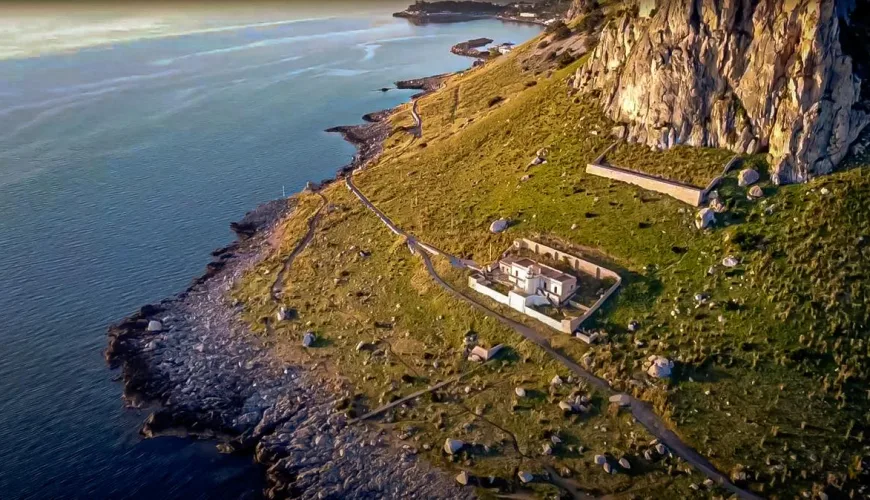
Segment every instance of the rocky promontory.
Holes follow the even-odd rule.
[[[849,0],[723,0],[640,0],[607,23],[588,62],[577,70],[573,84],[579,90],[598,93],[603,110],[613,120],[627,124],[627,139],[657,148],[668,148],[679,144],[728,148],[741,153],[767,152],[773,180],[778,184],[801,182],[830,171],[847,155],[849,148],[869,122],[868,97],[862,90],[867,45],[866,38],[854,34],[864,32],[867,6],[857,6],[865,12],[852,12],[858,4]],[[587,0],[576,0],[570,12],[581,12]]]

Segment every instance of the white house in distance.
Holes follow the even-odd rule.
[[[559,270],[543,264],[538,263],[528,258],[519,258],[508,256],[498,262],[499,269],[514,286],[515,291],[521,292],[524,297],[524,305],[529,306],[546,305],[550,303],[560,304],[566,301],[577,289],[577,278]]]
[[[572,270],[573,274],[546,265],[527,257],[507,254],[500,260],[470,275],[467,282],[471,289],[555,329],[567,333],[573,333],[620,287],[621,279],[618,274],[597,264],[537,242],[525,238],[514,241],[513,247],[518,250],[526,250],[555,261],[562,262]],[[579,273],[597,280],[607,279],[614,281],[591,307],[576,301]],[[540,306],[555,306],[560,312],[555,318],[544,313],[553,309]],[[592,341],[591,337],[584,337],[578,334],[578,338],[587,342]],[[502,287],[508,287],[507,294]]]
[[[497,49],[500,54],[505,55],[509,54],[512,50],[514,45],[515,44],[507,42],[509,43],[504,43],[497,46]]]

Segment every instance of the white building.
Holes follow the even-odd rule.
[[[527,258],[518,258],[509,256],[497,262],[499,269],[514,286],[514,291],[525,300],[523,306],[545,305],[551,302],[561,304],[573,295],[577,288],[577,278],[552,267],[541,264]]]
[[[507,55],[508,54],[512,51],[513,47],[514,44],[510,43],[503,43],[497,47],[498,52],[503,55]]]
[[[538,15],[532,12],[521,12],[519,15],[519,17],[524,18],[536,18],[537,16]]]

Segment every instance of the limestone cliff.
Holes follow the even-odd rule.
[[[772,177],[776,183],[802,182],[816,175],[828,173],[847,154],[849,146],[870,120],[862,100],[860,75],[841,43],[841,29],[848,29],[848,15],[855,7],[853,0],[640,0],[638,6],[609,21],[587,63],[576,72],[573,85],[584,92],[599,91],[602,106],[610,118],[628,125],[628,139],[663,149],[678,144],[723,147],[739,152],[768,151]]]

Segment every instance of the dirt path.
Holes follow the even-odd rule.
[[[304,237],[296,246],[284,261],[281,270],[277,273],[276,278],[271,288],[271,296],[274,302],[278,302],[283,292],[284,279],[296,257],[306,248],[313,238],[316,228],[323,213],[323,209],[327,206],[328,200],[322,193],[318,193],[322,200],[322,202],[315,213],[308,222],[308,229]]]
[[[554,349],[548,340],[529,327],[502,315],[456,289],[442,278],[434,268],[429,253],[435,253],[425,247],[435,248],[428,245],[419,243],[415,238],[402,230],[385,214],[381,211],[354,185],[351,172],[346,178],[347,186],[367,208],[374,212],[392,232],[406,237],[408,246],[411,251],[420,255],[430,276],[444,289],[460,300],[501,322],[541,348],[549,355],[570,370],[607,395],[617,394],[605,380],[599,378],[584,369],[569,357]],[[669,448],[675,454],[722,487],[741,498],[748,499],[762,498],[735,485],[710,462],[672,432],[656,414],[648,403],[627,395],[630,402],[628,407],[634,417],[654,436]],[[448,254],[442,254],[451,259],[452,264],[456,265],[462,261]]]
[[[417,138],[422,138],[422,119],[419,114],[418,109],[418,105],[419,99],[414,99],[412,104],[411,113],[413,118],[415,122],[415,126],[411,133]]]

